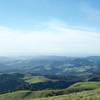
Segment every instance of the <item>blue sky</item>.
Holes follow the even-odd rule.
[[[47,54],[70,55],[99,55],[100,45],[99,47],[100,39],[99,41],[100,35],[100,27],[99,29],[100,23],[100,0],[0,0],[0,48],[1,46],[0,54],[3,55],[17,55],[34,54]],[[94,44],[94,46],[91,45]]]
[[[99,22],[100,8],[100,0],[90,1],[92,0],[0,0],[0,25],[3,25],[9,27],[23,30],[27,29],[28,30],[32,29],[33,25],[34,24],[42,22],[47,21],[54,19],[63,21],[67,24],[75,26],[90,27],[95,28],[99,30],[100,20]],[[92,15],[93,12],[93,17]],[[95,14],[96,12],[96,16]]]

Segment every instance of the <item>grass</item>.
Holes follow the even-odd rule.
[[[66,89],[54,90],[49,90],[33,91],[29,91],[25,90],[21,91],[17,91],[3,94],[0,95],[0,100],[100,100],[100,82],[81,82],[77,83],[73,85]],[[86,91],[85,92],[86,88],[88,88],[91,90]],[[80,92],[78,91],[73,91],[76,90],[80,90]]]
[[[50,97],[42,98],[40,97],[48,95],[46,93],[49,91],[42,91],[41,95],[40,93],[41,91],[34,92],[30,91],[19,91],[11,93],[7,93],[7,94],[0,95],[0,100],[100,100],[100,89],[98,89],[96,90],[84,91],[82,92],[69,94],[67,95],[54,96]]]
[[[59,93],[61,93],[59,91],[61,90],[46,90],[34,91],[22,90],[24,91],[19,91],[11,92],[3,94],[0,94],[0,100],[28,100],[37,98],[41,98],[45,97],[54,96]]]
[[[23,79],[24,81],[30,84],[32,84],[41,82],[54,81],[58,81],[54,79],[50,79],[44,76],[35,76],[27,75],[29,76],[25,76]]]
[[[100,82],[79,82],[69,87],[68,89],[72,89],[70,88],[75,89],[81,89],[79,90],[83,89],[87,89],[90,90],[95,89],[99,89],[100,87]]]
[[[25,82],[27,82],[31,84],[34,83],[44,82],[49,81],[49,79],[43,76],[32,76],[30,77],[26,77],[24,78]]]
[[[22,100],[20,99],[24,100],[25,96],[31,92],[29,91],[18,91],[16,92],[8,93],[0,95],[0,100]]]
[[[68,95],[56,96],[46,98],[42,98],[34,99],[32,100],[100,100],[100,90],[93,90],[89,91],[86,91],[77,93],[73,93]]]
[[[40,97],[40,98],[44,96],[45,98],[46,96],[45,97],[46,93],[44,90],[42,93],[42,90],[40,94],[40,91],[17,91],[15,92],[2,94],[0,96],[0,100],[28,100]],[[44,94],[44,92],[45,92],[45,93]]]

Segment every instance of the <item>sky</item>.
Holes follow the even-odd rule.
[[[54,55],[73,56],[87,56],[87,55],[91,56],[96,55],[100,55],[100,0],[0,0],[0,56],[12,56],[16,55],[20,56],[25,55]]]

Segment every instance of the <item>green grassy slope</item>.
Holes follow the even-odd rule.
[[[67,89],[71,90],[72,88],[72,91],[79,91],[88,90],[99,89],[100,87],[100,82],[79,82],[77,83],[72,85]]]
[[[25,82],[27,82],[31,84],[33,83],[44,82],[48,81],[49,79],[42,76],[32,76],[30,77],[26,77],[24,78]]]
[[[42,76],[26,76],[22,79],[24,79],[24,81],[30,84],[32,84],[42,82],[53,81],[57,81],[57,80],[46,78],[48,77]]]
[[[50,96],[45,98],[41,98],[43,96],[43,95],[45,96],[48,94],[45,93],[41,93],[40,96],[38,92],[40,91],[36,92],[26,91],[19,91],[11,93],[7,93],[7,94],[0,95],[0,100],[100,100],[100,89],[97,90],[93,90],[87,91],[76,93],[68,94],[68,95],[54,96],[50,97]],[[37,99],[38,95],[40,98],[38,98]]]
[[[81,82],[77,83],[73,85],[66,89],[53,90],[49,90],[33,91],[24,90],[22,91],[18,91],[2,94],[0,94],[0,100],[36,100],[34,99],[39,100],[100,100],[100,82]],[[98,99],[91,99],[92,97],[94,98],[94,97]],[[85,91],[85,90],[89,90],[90,91]],[[38,98],[40,99],[35,99]],[[81,92],[82,91],[84,92]],[[52,96],[54,97],[51,97]]]
[[[100,100],[100,90],[92,90],[90,91],[86,91],[77,93],[73,93],[68,95],[56,96],[44,98],[32,99],[35,100]]]
[[[40,97],[44,97],[42,96],[46,97],[46,90],[45,93],[43,92],[40,93],[40,91],[37,92],[33,91],[35,92],[29,91],[15,91],[17,92],[8,93],[0,95],[0,100],[28,100]]]
[[[79,82],[69,87],[74,87],[78,88],[83,87],[96,88],[100,88],[100,82]]]
[[[23,90],[24,91],[9,92],[11,93],[0,94],[0,100],[28,100],[37,98],[41,98],[45,97],[54,96],[59,93],[59,90],[47,90],[35,91],[31,91]],[[62,94],[63,94],[63,93],[62,92]]]

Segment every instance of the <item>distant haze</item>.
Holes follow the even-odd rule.
[[[30,32],[25,32],[27,33],[21,32],[17,32],[13,30],[5,28],[6,27],[2,28],[1,26],[0,31],[0,55],[69,55],[67,56],[72,55],[95,55],[100,54],[100,34],[95,32],[91,32],[80,30],[79,30],[68,28],[64,26],[56,25],[52,25],[47,27],[43,30],[38,30]]]

